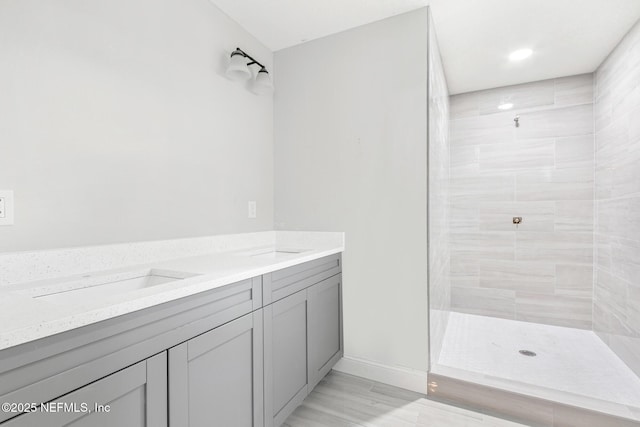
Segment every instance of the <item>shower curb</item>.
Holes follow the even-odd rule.
[[[640,427],[640,421],[566,404],[514,392],[432,373],[428,373],[428,395],[430,399],[518,422],[535,427]]]

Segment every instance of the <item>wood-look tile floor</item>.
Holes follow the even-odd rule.
[[[332,371],[324,378],[285,422],[283,427],[352,427],[356,426],[377,427],[520,427],[524,425],[429,400],[422,395],[365,379]]]

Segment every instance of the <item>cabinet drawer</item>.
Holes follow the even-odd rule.
[[[335,254],[267,274],[263,276],[263,305],[267,305],[293,294],[323,280],[340,273],[342,264],[340,254]]]

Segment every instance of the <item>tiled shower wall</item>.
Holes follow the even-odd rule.
[[[429,42],[428,46],[429,62],[428,74],[429,96],[428,112],[429,134],[429,162],[428,166],[429,180],[428,200],[429,204],[429,253],[430,353],[432,361],[437,361],[440,353],[450,311],[451,289],[449,279],[450,257],[449,240],[449,94],[433,21],[429,14]]]
[[[451,304],[454,311],[526,321],[588,329],[592,328],[594,147],[593,124],[593,75],[587,74],[451,96]],[[501,111],[497,106],[506,102],[514,104],[513,110]],[[519,226],[513,224],[512,217],[523,217]],[[515,115],[519,116],[519,127],[515,126]]]
[[[596,253],[596,276],[594,298],[594,331],[640,376],[640,24],[637,24],[596,72],[596,97],[595,118],[596,140],[596,227],[595,231]]]

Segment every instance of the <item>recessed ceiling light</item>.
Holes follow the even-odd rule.
[[[509,55],[509,59],[512,61],[519,61],[527,58],[532,55],[533,51],[531,49],[525,48],[527,49],[520,49],[513,52]]]
[[[498,106],[498,109],[503,110],[508,110],[513,108],[513,103],[503,103]]]

